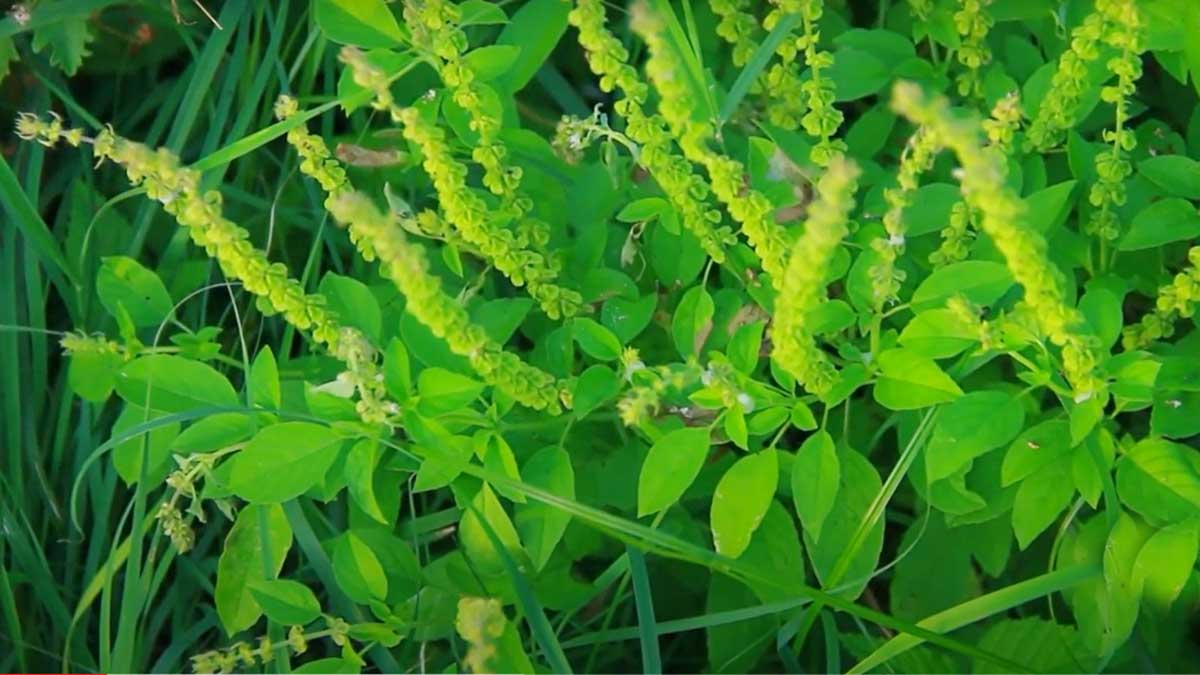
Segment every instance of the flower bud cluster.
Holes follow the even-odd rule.
[[[660,96],[660,113],[677,139],[686,159],[706,167],[713,192],[741,228],[761,260],[763,269],[777,286],[785,271],[786,241],[782,230],[775,221],[773,204],[761,192],[745,186],[746,169],[740,161],[712,150],[713,127],[710,123],[693,120],[691,113],[692,104],[688,89],[674,74],[682,71],[684,67],[673,49],[665,40],[666,28],[661,18],[643,3],[637,3],[631,12],[631,27],[645,42],[650,50],[645,70]]]
[[[733,238],[729,227],[720,225],[722,213],[710,207],[707,201],[710,188],[703,178],[694,172],[690,161],[674,152],[672,146],[674,139],[661,115],[648,115],[644,109],[649,93],[649,87],[630,63],[628,51],[606,26],[606,15],[602,0],[579,0],[568,16],[569,22],[579,30],[579,41],[586,51],[590,69],[600,77],[600,88],[607,93],[619,88],[624,96],[613,108],[627,120],[627,136],[640,145],[639,160],[678,212],[683,226],[693,234],[710,257],[719,264],[725,261],[725,248]]]
[[[959,0],[959,9],[953,16],[955,26],[960,38],[960,45],[957,51],[957,60],[967,69],[956,77],[959,95],[981,98],[983,94],[982,80],[979,70],[991,62],[992,54],[985,41],[994,21],[987,9],[992,0]]]
[[[906,229],[903,219],[904,210],[911,206],[922,175],[931,169],[940,147],[936,135],[920,126],[909,139],[901,156],[897,174],[897,186],[886,188],[883,194],[888,209],[882,220],[887,237],[876,239],[871,243],[877,260],[870,271],[875,305],[877,310],[897,299],[905,275],[903,271],[896,269],[896,260],[904,252]]]
[[[1102,12],[1096,11],[1087,16],[1083,22],[1072,31],[1069,47],[1060,58],[1049,89],[1029,127],[1025,145],[1027,150],[1047,151],[1062,142],[1067,132],[1075,123],[1079,105],[1085,92],[1089,86],[1088,77],[1089,65],[1099,57],[1101,44],[1105,35],[1111,28]]]
[[[1187,251],[1189,263],[1185,269],[1176,274],[1171,283],[1159,288],[1154,309],[1137,323],[1126,327],[1123,334],[1123,346],[1128,350],[1143,348],[1157,340],[1170,337],[1174,332],[1174,323],[1180,318],[1190,318],[1194,316],[1197,303],[1200,303],[1200,246],[1194,246]]]
[[[841,156],[833,160],[818,183],[816,199],[810,207],[803,234],[794,245],[776,304],[772,337],[774,344],[773,359],[812,393],[821,396],[831,389],[837,376],[834,366],[819,346],[808,322],[808,314],[825,299],[825,283],[830,262],[848,231],[847,222],[854,203],[853,199],[860,171],[852,161]]]
[[[484,381],[526,406],[556,414],[561,412],[561,386],[553,376],[525,362],[490,339],[482,327],[472,322],[465,308],[442,290],[440,280],[430,272],[424,250],[418,243],[408,241],[392,214],[384,214],[365,196],[350,190],[339,192],[330,202],[329,209],[336,220],[349,228],[353,242],[372,242],[369,248],[359,246],[360,252],[366,260],[379,259],[382,273],[393,281],[406,298],[406,309],[435,335],[446,341],[452,351],[467,358]]]
[[[1081,313],[1065,301],[1060,273],[1047,257],[1045,238],[1024,225],[1024,204],[1006,183],[1003,156],[982,146],[980,127],[977,121],[955,117],[945,97],[927,97],[916,84],[901,82],[896,85],[893,100],[894,109],[915,123],[929,128],[959,158],[962,189],[966,203],[980,215],[980,227],[992,240],[1003,256],[1014,278],[1024,289],[1024,303],[1038,322],[1038,326],[1052,343],[1061,347],[1064,372],[1077,397],[1091,396],[1103,389],[1103,382],[1096,374],[1097,360],[1095,338],[1082,332],[1084,323]]]
[[[1112,146],[1110,152],[1097,154],[1095,161],[1097,180],[1089,191],[1089,201],[1095,209],[1086,228],[1087,233],[1111,241],[1119,237],[1120,229],[1114,210],[1126,202],[1126,181],[1132,173],[1132,166],[1125,156],[1136,147],[1136,137],[1132,129],[1125,127],[1129,117],[1129,101],[1136,91],[1136,83],[1142,74],[1141,53],[1145,50],[1141,35],[1141,19],[1135,3],[1131,0],[1100,0],[1097,4],[1097,11],[1104,15],[1110,27],[1104,36],[1104,42],[1119,52],[1106,63],[1109,71],[1116,75],[1116,82],[1102,87],[1100,99],[1115,106],[1114,128],[1103,131],[1103,139]]]

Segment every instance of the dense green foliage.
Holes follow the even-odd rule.
[[[14,121],[0,148],[0,413],[0,670],[266,672],[1179,672],[1199,669],[1200,333],[1192,317],[1200,294],[1200,168],[1200,4],[1192,0],[632,0],[396,0],[185,1],[40,0],[15,6],[0,23],[0,105]]]

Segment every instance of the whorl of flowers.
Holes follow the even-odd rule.
[[[1125,327],[1123,334],[1123,346],[1130,350],[1144,347],[1157,340],[1170,337],[1174,331],[1174,323],[1180,318],[1189,318],[1194,315],[1196,306],[1200,299],[1200,246],[1194,246],[1187,251],[1189,263],[1185,269],[1176,274],[1171,283],[1159,288],[1154,309],[1136,324]]]
[[[343,619],[325,614],[326,629],[307,633],[298,625],[291,626],[285,639],[276,641],[265,635],[260,637],[254,645],[244,641],[240,641],[226,648],[204,652],[191,657],[192,671],[198,674],[232,673],[241,670],[247,671],[264,666],[269,669],[278,651],[285,651],[296,656],[302,655],[308,651],[309,642],[327,637],[338,647],[349,645],[350,625]]]
[[[467,185],[468,166],[456,160],[443,128],[425,118],[419,108],[398,106],[393,100],[385,78],[368,62],[360,51],[349,47],[342,50],[340,57],[351,69],[356,82],[376,93],[375,106],[389,112],[394,120],[401,123],[404,137],[422,150],[424,169],[431,179],[446,219],[466,242],[474,247],[516,286],[524,286],[546,314],[553,319],[574,315],[583,303],[579,292],[557,285],[558,264],[536,251],[530,250],[531,241],[528,232],[515,232],[501,224],[510,217],[491,212],[483,198]]]
[[[1024,302],[1038,322],[1038,326],[1052,343],[1061,347],[1064,373],[1078,400],[1084,400],[1101,392],[1104,384],[1096,374],[1097,359],[1094,349],[1095,338],[1080,332],[1083,321],[1081,313],[1066,302],[1062,288],[1061,274],[1047,259],[1045,239],[1038,233],[1024,225],[1024,204],[1006,183],[1003,156],[982,146],[979,122],[955,117],[945,96],[927,97],[916,84],[901,82],[896,85],[893,98],[893,108],[914,123],[928,127],[959,158],[962,189],[967,204],[979,214],[981,228],[993,241],[1003,256],[1014,278],[1024,289]]]
[[[1126,200],[1125,180],[1132,174],[1132,166],[1125,156],[1136,147],[1136,135],[1125,126],[1129,116],[1129,100],[1136,91],[1136,84],[1142,73],[1141,54],[1144,49],[1141,34],[1141,20],[1136,4],[1130,0],[1099,0],[1097,10],[1105,16],[1110,27],[1104,36],[1104,41],[1119,53],[1107,62],[1108,71],[1116,75],[1116,82],[1101,89],[1101,99],[1114,105],[1115,117],[1113,129],[1103,131],[1103,139],[1112,145],[1110,152],[1096,154],[1095,163],[1098,179],[1089,192],[1089,201],[1095,208],[1086,229],[1087,233],[1108,240],[1116,240],[1120,229],[1114,209],[1124,204]],[[1102,267],[1107,261],[1101,260]]]
[[[631,12],[631,28],[647,43],[649,55],[646,65],[647,74],[660,95],[660,112],[677,138],[686,158],[705,167],[708,172],[713,192],[740,226],[761,260],[763,268],[777,288],[785,270],[786,242],[782,230],[775,221],[773,204],[760,192],[746,187],[744,177],[747,171],[740,161],[711,149],[714,128],[709,123],[692,119],[688,88],[673,75],[685,67],[665,39],[665,27],[660,17],[642,3],[637,3]]]
[[[973,229],[979,217],[965,201],[959,201],[952,206],[948,226],[942,230],[940,234],[942,240],[938,249],[929,255],[930,263],[936,268],[965,260],[969,253],[969,248],[974,239]],[[1016,133],[1020,125],[1023,114],[1017,92],[1013,91],[1002,98],[994,106],[990,117],[981,123],[988,141],[987,150],[1005,155],[1011,152]]]
[[[884,198],[889,208],[882,219],[887,237],[872,241],[872,246],[877,255],[877,261],[870,271],[876,308],[880,308],[897,297],[905,274],[895,267],[896,259],[904,253],[906,231],[903,219],[904,210],[911,206],[921,175],[930,170],[940,148],[936,135],[921,126],[909,139],[901,156],[897,176],[897,186],[884,189]]]
[[[747,63],[758,46],[755,38],[759,25],[753,14],[748,11],[750,4],[749,0],[712,0],[710,6],[719,20],[716,30],[716,34],[732,46],[732,61],[735,66],[741,67]]]
[[[795,40],[796,50],[803,50],[809,69],[809,78],[803,82],[802,88],[805,94],[808,111],[802,118],[802,124],[806,132],[818,140],[810,158],[818,165],[825,166],[836,156],[845,151],[845,142],[832,138],[843,122],[844,117],[841,111],[834,106],[836,91],[835,83],[829,77],[822,77],[821,71],[833,65],[833,55],[818,48],[820,34],[817,25],[823,14],[823,0],[782,0],[779,7],[787,13],[797,12],[802,16],[803,34]]]
[[[286,139],[289,144],[294,147],[301,159],[300,171],[315,180],[327,194],[327,200],[332,198],[333,194],[349,186],[345,170],[339,161],[335,159],[322,138],[309,132],[304,124],[299,124],[288,131]],[[280,120],[285,120],[298,113],[298,103],[294,98],[285,95],[279,97],[274,107],[275,116]]]
[[[499,137],[503,122],[485,104],[484,85],[476,81],[476,74],[463,57],[470,45],[461,26],[461,10],[457,5],[443,0],[420,0],[405,3],[403,13],[406,23],[411,29],[414,43],[432,56],[433,62],[444,84],[449,88],[454,102],[467,112],[470,118],[469,128],[480,136],[471,157],[484,169],[483,184],[494,194],[502,198],[503,204],[502,210],[511,210],[513,216],[518,218],[532,209],[532,199],[518,193],[522,177],[522,169],[507,163],[508,149]]]
[[[1045,151],[1061,143],[1067,132],[1076,122],[1077,109],[1083,94],[1088,87],[1088,65],[1099,57],[1101,41],[1110,29],[1103,13],[1096,11],[1087,16],[1082,24],[1072,31],[1069,49],[1064,52],[1060,58],[1049,89],[1029,127],[1026,140],[1027,149]]]
[[[994,22],[987,9],[992,0],[959,0],[959,8],[953,16],[955,26],[961,40],[957,53],[957,60],[967,69],[956,77],[959,95],[977,97],[982,97],[982,80],[979,73],[981,68],[991,62],[992,54],[986,43],[987,36]]]
[[[799,381],[809,392],[821,396],[829,391],[837,377],[835,367],[816,343],[815,337],[808,325],[808,314],[825,299],[825,281],[831,259],[848,231],[847,223],[860,170],[852,161],[840,156],[833,159],[818,183],[816,199],[811,205],[803,233],[794,245],[776,304],[772,337],[774,347],[772,355],[776,362]]]
[[[613,106],[615,110],[627,119],[626,135],[640,146],[639,160],[678,212],[683,226],[695,236],[708,255],[717,263],[725,262],[725,248],[733,239],[729,227],[720,225],[722,215],[707,202],[710,187],[693,169],[689,161],[673,151],[673,137],[661,115],[648,115],[644,109],[650,87],[641,79],[636,68],[628,63],[629,53],[617,38],[606,28],[606,15],[602,0],[579,0],[568,16],[570,23],[579,30],[579,43],[584,47],[591,70],[600,77],[600,88],[607,92],[620,89],[624,97]]]
[[[473,323],[463,305],[443,291],[440,280],[430,272],[423,246],[409,241],[391,213],[384,214],[365,196],[350,189],[339,193],[330,201],[329,210],[336,220],[348,227],[351,238],[366,260],[379,260],[382,273],[393,281],[406,299],[406,310],[435,335],[446,341],[452,352],[465,357],[484,381],[527,407],[557,414],[561,411],[561,388],[554,376],[526,363],[491,340],[481,326]]]
[[[250,233],[223,216],[222,197],[218,191],[201,189],[199,171],[182,166],[178,156],[164,148],[154,149],[116,135],[111,128],[105,128],[92,141],[93,153],[100,160],[108,159],[123,168],[131,182],[144,188],[148,197],[155,200],[185,228],[193,241],[215,259],[226,276],[241,282],[244,288],[256,297],[256,306],[265,314],[279,314],[297,329],[310,332],[313,339],[346,364],[345,377],[354,384],[359,394],[358,413],[368,423],[385,422],[398,411],[387,399],[374,348],[360,331],[341,324],[321,295],[306,293],[299,281],[290,278],[285,265],[270,262],[265,252],[249,243]],[[62,130],[55,120],[48,123],[33,116],[21,116],[17,133],[26,140],[35,139],[51,147],[60,138],[74,144],[75,130]]]
[[[934,9],[934,4],[933,0],[908,0],[908,4],[910,12],[915,19],[923,22],[928,21],[930,16]]]

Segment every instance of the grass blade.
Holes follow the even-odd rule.
[[[627,547],[636,605],[643,666],[643,672],[649,675],[659,675],[662,671],[661,659],[657,635],[653,602],[644,555],[641,551],[633,547]]]
[[[533,636],[549,663],[551,672],[568,674],[573,672],[555,633],[543,609],[526,577],[518,568],[503,543],[483,515],[472,505],[468,507],[473,511],[492,545],[502,561],[512,581],[521,608]]]
[[[767,36],[759,45],[739,74],[724,100],[719,111],[718,124],[722,125],[729,120],[738,108],[746,94],[770,61],[778,47],[791,32],[794,27],[800,23],[801,17],[797,14],[788,14],[783,16]]]
[[[968,601],[918,622],[921,627],[941,633],[946,633],[1007,610],[1034,599],[1066,589],[1088,580],[1100,574],[1100,566],[1093,564],[1075,566],[1044,574]],[[923,642],[919,637],[910,634],[898,636],[890,640],[849,670],[850,674],[867,672]]]

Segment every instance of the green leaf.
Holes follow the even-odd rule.
[[[635,300],[619,297],[614,297],[605,301],[601,310],[601,323],[612,331],[622,343],[628,343],[644,331],[651,321],[658,302],[658,297],[656,293],[650,293]]]
[[[1200,543],[1200,519],[1192,519],[1163,528],[1151,535],[1137,555],[1134,567],[1134,586],[1142,586],[1145,599],[1148,604],[1160,610],[1167,610],[1178,597],[1192,575]]]
[[[1200,433],[1200,393],[1196,392],[1168,389],[1155,391],[1153,397],[1153,405],[1150,421],[1151,433],[1174,439],[1185,439]]]
[[[1024,409],[1020,401],[1007,393],[996,391],[979,391],[966,394],[946,406],[940,412],[925,450],[926,471],[927,479],[931,482],[950,477],[981,455],[1009,443],[1020,433],[1024,423]]]
[[[477,82],[487,82],[495,80],[509,71],[515,64],[522,50],[519,46],[504,44],[494,44],[475,49],[463,55],[463,61],[474,73]]]
[[[1035,473],[1044,467],[1057,461],[1065,456],[1071,449],[1069,427],[1066,421],[1059,419],[1041,423],[1025,431],[1009,446],[1002,467],[1001,484],[1005,486],[1011,485]]]
[[[731,337],[726,348],[726,354],[734,368],[740,372],[747,375],[751,374],[757,365],[761,349],[764,330],[766,325],[764,321],[753,321],[739,327]]]
[[[957,355],[974,345],[978,340],[978,330],[972,330],[958,315],[948,309],[931,309],[918,314],[904,326],[898,339],[900,344],[927,358],[936,359],[947,358]]]
[[[365,604],[373,600],[385,600],[388,593],[388,579],[378,558],[367,542],[353,531],[347,531],[339,537],[333,547],[332,561],[334,573],[338,586],[353,600],[361,604]]]
[[[418,376],[417,389],[420,399],[420,408],[422,413],[431,416],[464,408],[470,406],[482,392],[485,385],[477,380],[442,368],[433,367],[422,370]]]
[[[354,444],[346,456],[343,472],[348,490],[353,500],[363,512],[380,523],[387,525],[389,521],[380,506],[375,493],[375,474],[379,456],[379,443],[372,439],[363,439]]]
[[[249,382],[251,405],[272,409],[279,409],[282,404],[281,388],[277,363],[273,352],[269,346],[264,346],[258,353],[252,363],[249,378]]]
[[[169,316],[173,308],[173,303],[166,288],[158,276],[135,260],[124,256],[105,257],[96,277],[96,290],[102,304],[111,315],[117,316],[122,306],[137,327],[158,326]]]
[[[1141,441],[1130,450],[1118,465],[1116,485],[1122,503],[1155,525],[1164,526],[1192,519],[1200,514],[1200,452],[1187,446],[1152,438]]]
[[[854,47],[845,47],[836,50],[833,55],[834,61],[832,65],[824,74],[836,84],[836,93],[835,100],[840,102],[860,99],[878,92],[891,80],[891,74],[887,65],[874,54]]]
[[[149,460],[147,471],[148,485],[158,484],[165,478],[171,467],[170,457],[172,444],[179,433],[180,425],[178,421],[153,428],[147,433],[136,436],[115,446],[112,451],[113,464],[117,472],[127,485],[132,485],[138,481],[141,474],[144,451]],[[161,412],[146,409],[136,405],[126,405],[113,425],[112,436],[116,437],[125,433],[133,428],[162,416]]]
[[[847,448],[839,450],[840,479],[834,504],[821,528],[819,539],[808,528],[803,531],[805,544],[816,575],[823,585],[829,585],[829,578],[882,487],[882,483],[873,465],[859,453]],[[850,586],[837,594],[849,598],[856,598],[866,586],[877,565],[883,544],[884,519],[879,518],[869,531],[838,584],[853,582]]]
[[[1078,182],[1074,180],[1069,180],[1045,188],[1036,192],[1024,199],[1026,220],[1030,228],[1044,234],[1063,222],[1071,210],[1074,203],[1073,198],[1074,190]]]
[[[573,410],[577,417],[583,418],[602,405],[615,398],[620,393],[621,383],[616,373],[610,367],[600,364],[595,364],[585,370],[576,381],[572,396]]]
[[[516,457],[511,447],[500,433],[475,434],[476,455],[480,455],[487,470],[519,482],[521,478],[517,465]],[[513,502],[522,503],[526,500],[523,493],[509,489],[506,487],[496,486],[501,495]],[[480,453],[481,439],[483,451]]]
[[[486,521],[513,560],[527,560],[516,529],[504,508],[488,484],[484,483],[464,513],[460,522],[458,536],[460,546],[471,561],[485,578],[506,575],[506,568],[500,553],[496,549],[480,521]]]
[[[212,452],[241,442],[253,436],[256,430],[256,425],[253,417],[240,413],[218,413],[198,420],[182,431],[170,444],[171,451],[176,454],[183,455]]]
[[[118,394],[128,402],[167,412],[180,412],[210,406],[238,406],[238,398],[232,386],[226,378],[208,365],[178,356],[162,354],[153,354],[140,357],[126,364],[117,378],[116,387]]]
[[[396,338],[392,338],[384,352],[383,363],[383,372],[385,385],[389,394],[398,401],[406,401],[412,393],[411,367],[407,349],[402,341]]]
[[[257,433],[233,459],[229,477],[229,488],[238,496],[252,503],[265,504],[284,502],[299,496],[322,480],[337,457],[337,448],[343,439],[328,427],[308,422],[285,422],[266,427]]]
[[[565,532],[570,519],[570,514],[549,504],[532,499],[516,506],[515,525],[537,571],[544,568]],[[549,446],[537,452],[526,461],[521,471],[522,479],[529,484],[566,499],[575,499],[575,476],[569,454],[559,446]]]
[[[316,619],[322,613],[319,601],[310,589],[301,583],[289,580],[273,580],[257,579],[249,582],[249,588],[253,597],[270,620],[282,625],[304,625]]]
[[[117,381],[118,375],[125,362],[119,353],[108,351],[92,351],[73,352],[69,357],[68,374],[68,383],[72,391],[85,400],[96,403],[104,402],[111,394]]]
[[[367,286],[356,279],[329,272],[323,277],[319,286],[319,291],[327,300],[330,307],[344,324],[359,329],[373,344],[379,344],[382,332],[382,316],[378,302]]]
[[[658,197],[647,197],[632,201],[622,208],[616,216],[617,221],[628,223],[647,222],[659,217],[662,213],[672,209],[665,199]]]
[[[1108,536],[1103,555],[1103,574],[1109,620],[1101,636],[1100,652],[1106,655],[1112,653],[1127,640],[1136,624],[1143,587],[1141,575],[1136,573],[1136,561],[1149,535],[1148,529],[1123,511]]]
[[[914,237],[940,231],[946,228],[949,224],[950,215],[954,205],[962,201],[961,191],[956,185],[945,183],[933,183],[918,187],[912,197],[912,202],[902,213],[902,222],[906,228],[907,236]]]
[[[1157,247],[1167,243],[1185,240],[1200,236],[1200,215],[1192,204],[1181,198],[1167,198],[1150,204],[1137,213],[1134,217],[1129,230],[1119,243],[1118,249],[1122,251],[1131,251]]]
[[[392,47],[403,43],[407,37],[384,0],[313,0],[313,16],[318,26],[328,39],[334,42],[367,48]]]
[[[562,0],[532,0],[520,6],[495,41],[497,45],[515,45],[521,48],[519,57],[505,75],[494,83],[498,91],[515,94],[526,86],[550,55],[566,30],[568,24],[567,17],[572,4]]]
[[[89,28],[89,16],[76,16],[65,18],[37,27],[33,32],[32,47],[34,51],[40,53],[48,47],[50,51],[50,62],[69,76],[75,75],[84,59],[91,54],[88,45],[94,38]]]
[[[778,481],[778,457],[774,449],[767,449],[741,458],[726,471],[718,483],[712,500],[710,521],[714,545],[717,552],[732,558],[739,558],[749,545],[752,536],[762,521],[773,499]]]
[[[656,513],[677,501],[697,477],[708,455],[710,443],[709,432],[706,428],[681,428],[662,435],[650,448],[641,468],[638,480],[638,517]]]
[[[274,579],[282,567],[292,542],[292,530],[282,507],[275,505],[261,505],[248,504],[239,511],[234,524],[226,538],[218,563],[214,598],[218,616],[227,634],[231,635],[254,625],[263,612],[250,591],[250,583],[267,579],[265,557],[271,571],[269,578]],[[263,533],[269,537],[265,542],[262,538]]]
[[[881,375],[874,387],[874,399],[883,406],[892,410],[913,410],[951,401],[962,395],[961,389],[935,362],[906,347],[882,352],[878,358]]]
[[[1041,533],[1052,524],[1067,506],[1075,493],[1075,487],[1069,471],[1069,464],[1061,461],[1043,467],[1034,474],[1024,479],[1017,491],[1013,507],[1012,521],[1019,548],[1023,551]]]
[[[1173,196],[1194,200],[1200,200],[1200,162],[1181,155],[1163,155],[1145,159],[1138,164],[1138,172],[1143,176]]]
[[[915,621],[956,606],[980,594],[981,585],[972,563],[970,547],[964,545],[967,534],[964,528],[949,528],[940,514],[932,512],[927,519],[920,519],[910,525],[899,544],[899,550],[906,553],[898,559],[889,591],[890,607],[896,616]],[[1007,544],[1009,534],[1005,530],[1004,535]]]
[[[944,307],[948,299],[955,295],[962,295],[976,305],[990,306],[1007,292],[1015,283],[1011,274],[1004,264],[995,262],[968,260],[940,268],[931,273],[918,287],[913,294],[911,303],[915,312],[920,312],[931,309]]]
[[[507,24],[509,20],[502,8],[494,3],[483,0],[466,0],[458,5],[462,16],[459,26]]]
[[[310,661],[294,668],[291,672],[295,675],[356,675],[361,672],[361,666],[358,662],[343,658],[330,657]]]
[[[575,318],[573,323],[575,340],[583,351],[594,358],[603,361],[613,361],[619,358],[622,350],[621,343],[613,332],[591,319],[585,317]]]
[[[684,294],[675,310],[671,327],[672,336],[677,350],[685,358],[699,354],[711,330],[714,307],[713,299],[703,286],[695,286]]]
[[[840,481],[840,465],[834,441],[828,433],[822,430],[809,436],[797,452],[792,467],[790,484],[795,507],[805,532],[810,534],[814,540],[820,540],[823,524],[834,506]]]

